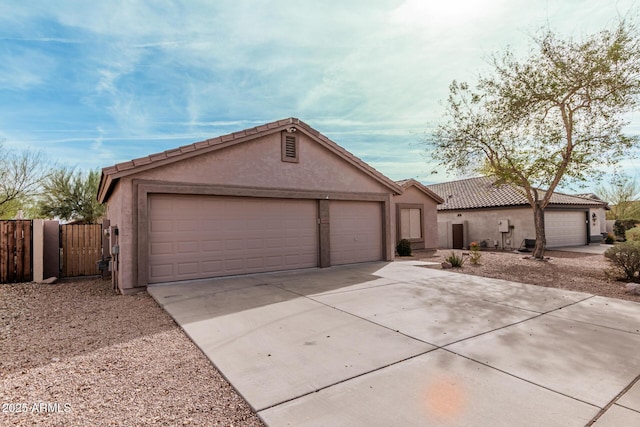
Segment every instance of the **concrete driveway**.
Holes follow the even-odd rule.
[[[607,250],[613,246],[609,244],[592,244],[588,245],[584,245],[552,248],[546,250],[553,251],[560,251],[581,253],[590,254],[604,254]]]
[[[148,292],[161,304],[269,426],[394,426],[584,426],[594,422],[596,427],[640,425],[640,304],[590,295],[424,268],[425,262],[405,261],[367,264],[245,276],[149,287]]]

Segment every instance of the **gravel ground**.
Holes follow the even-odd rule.
[[[244,401],[165,312],[145,293],[124,297],[113,293],[110,282],[101,279],[67,280],[55,285],[21,284],[0,284],[0,403],[2,407],[0,425],[35,426],[142,426],[151,425],[168,426],[187,425],[262,426],[261,422]]]
[[[473,265],[469,260],[468,255],[464,255],[465,261],[462,268],[454,268],[449,271],[520,282],[541,286],[559,288],[602,296],[640,302],[640,296],[627,293],[625,288],[626,282],[617,280],[611,272],[611,266],[603,255],[599,255],[547,250],[545,254],[545,261],[538,261],[530,258],[526,253],[482,251],[479,265]],[[452,250],[440,250],[434,253],[416,251],[413,258],[427,261],[440,263],[451,254]],[[457,255],[470,253],[469,252],[456,250]],[[428,268],[442,268],[438,266]]]

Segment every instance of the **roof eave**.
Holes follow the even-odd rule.
[[[102,203],[107,201],[114,185],[120,178],[135,174],[221,149],[247,141],[282,131],[293,126],[306,135],[389,189],[395,194],[403,194],[403,188],[351,153],[334,142],[299,119],[292,117],[252,128],[183,146],[178,148],[117,164],[103,169],[98,194],[98,200]]]
[[[441,204],[444,203],[444,199],[436,193],[428,188],[418,181],[414,179],[410,179],[406,180],[402,180],[403,184],[399,184],[404,190],[412,186],[416,187],[419,190],[436,201],[437,204]]]

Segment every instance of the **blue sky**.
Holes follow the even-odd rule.
[[[426,183],[456,178],[447,174],[430,175],[432,166],[419,143],[422,136],[441,116],[451,80],[474,81],[478,73],[488,69],[487,56],[508,46],[517,52],[525,53],[534,30],[547,25],[564,35],[579,37],[614,24],[616,17],[634,7],[635,0],[436,0],[246,1],[242,0],[136,1],[72,1],[0,0],[0,140],[9,148],[31,147],[43,151],[50,160],[84,169],[102,167],[294,115],[304,121],[393,179],[412,177]],[[629,133],[640,133],[640,113],[632,113]],[[639,172],[630,161],[623,164],[633,175]]]

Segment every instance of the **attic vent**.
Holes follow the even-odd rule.
[[[282,137],[282,161],[287,162],[291,162],[298,163],[298,142],[297,137],[283,132]]]

